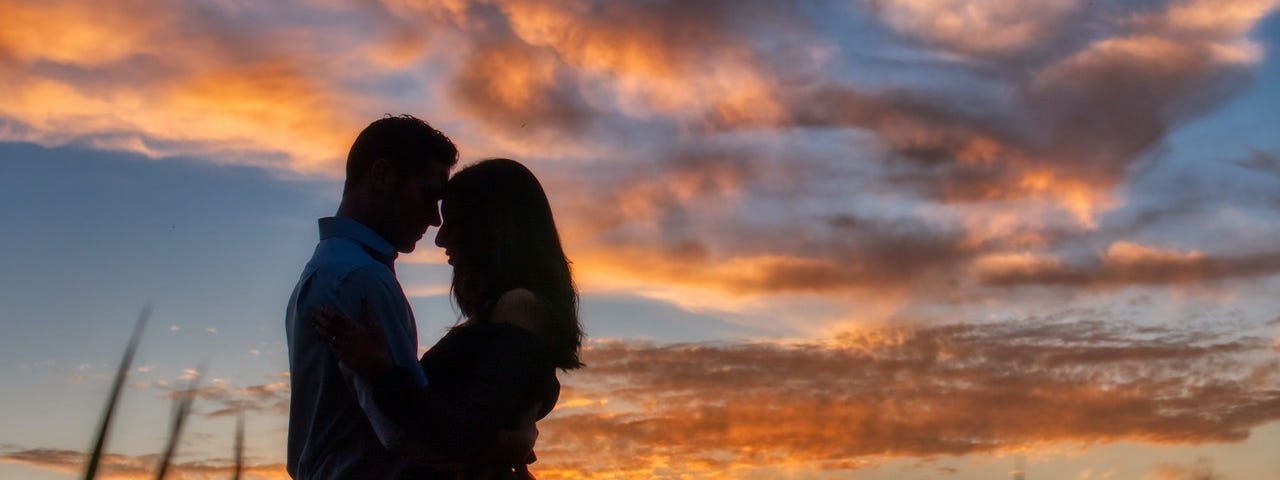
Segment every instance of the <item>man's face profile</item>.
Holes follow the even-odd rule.
[[[387,239],[400,253],[409,253],[415,250],[416,244],[425,234],[431,226],[439,226],[441,222],[438,205],[443,195],[444,187],[448,177],[448,167],[438,162],[431,162],[424,172],[400,177],[394,179],[391,200],[388,213],[391,219],[392,232]]]

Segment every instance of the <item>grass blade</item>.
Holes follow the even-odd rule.
[[[117,401],[124,384],[143,331],[150,318],[152,307],[148,304],[142,310],[136,323],[131,337],[117,371],[99,427],[98,434],[87,462],[84,479],[91,480],[95,478],[109,432]]]
[[[170,433],[164,453],[157,468],[156,479],[161,480],[165,477],[177,448],[185,422],[190,413],[192,405],[197,394],[197,390],[202,377],[208,366],[202,363],[197,369],[197,373],[185,389],[179,391],[175,401],[171,419]]]
[[[244,434],[244,413],[242,409],[238,414],[234,447],[234,467],[232,480],[240,480],[243,466]]]

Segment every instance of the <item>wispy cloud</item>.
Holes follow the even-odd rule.
[[[544,464],[581,473],[624,471],[640,475],[683,464],[686,472],[725,471],[737,466],[802,465],[815,469],[844,464],[846,469],[883,456],[923,457],[991,452],[1057,442],[1088,444],[1124,441],[1163,444],[1190,444],[1243,441],[1252,428],[1278,419],[1280,364],[1270,352],[1267,339],[1236,336],[1230,333],[1118,324],[1101,312],[1080,311],[1058,318],[1033,318],[995,324],[962,324],[909,330],[891,329],[846,334],[823,342],[792,344],[703,344],[663,345],[620,342],[595,345],[585,356],[590,368],[568,376],[562,407],[544,423]]]
[[[1070,265],[1052,259],[1001,266],[982,272],[983,282],[999,285],[1033,284],[1095,287],[1121,287],[1135,285],[1175,285],[1194,284],[1230,278],[1244,278],[1273,275],[1280,272],[1280,252],[1269,251],[1212,257],[1193,251],[1184,252],[1145,246],[1127,242],[1116,242],[1083,265]]]
[[[7,450],[0,453],[0,463],[18,464],[40,469],[71,474],[80,474],[86,457],[85,453],[67,450],[41,448],[43,449]],[[152,478],[160,455],[143,455],[137,456],[114,454],[105,454],[101,460],[98,478],[109,479],[145,479]],[[193,480],[216,479],[227,478],[232,472],[234,465],[226,461],[191,461],[172,464],[166,478]],[[257,464],[243,466],[244,478],[255,479],[289,479],[283,464]]]
[[[889,459],[996,453],[1061,444],[1095,445],[1116,442],[1187,445],[1242,442],[1254,428],[1280,420],[1280,365],[1271,338],[1250,335],[1268,325],[1227,321],[1167,326],[1133,323],[1108,310],[1076,309],[1049,315],[996,322],[858,329],[819,340],[796,342],[663,344],[623,340],[595,341],[583,352],[588,368],[560,376],[564,387],[557,410],[541,423],[538,471],[554,479],[607,474],[634,477],[725,474],[778,468],[793,472],[843,471],[877,465]],[[197,414],[207,418],[247,412],[278,418],[287,415],[290,388],[284,372],[245,388],[220,380],[196,390]],[[48,468],[73,468],[82,457],[72,452],[15,448],[0,459]],[[226,470],[225,461],[183,463],[178,471],[196,478]],[[123,474],[148,468],[154,457],[114,457],[107,462]],[[1169,477],[1177,469],[1159,465],[1151,474]],[[159,386],[169,396],[183,394]]]
[[[244,413],[254,413],[272,416],[287,416],[290,399],[288,375],[284,374],[269,376],[270,382],[241,387],[222,379],[215,379],[210,385],[199,387],[192,393],[198,401],[193,413],[209,417],[229,416]],[[171,398],[182,395],[187,395],[186,391],[174,390],[158,385],[166,391],[166,397]]]
[[[1213,462],[1210,457],[1200,457],[1192,465],[1170,464],[1158,464],[1149,471],[1143,480],[1225,480],[1226,477],[1214,473]]]

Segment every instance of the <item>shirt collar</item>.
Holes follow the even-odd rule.
[[[395,247],[370,228],[355,220],[347,217],[325,217],[318,220],[320,236],[321,240],[336,237],[349,238],[359,243],[377,259],[391,266],[398,255]]]

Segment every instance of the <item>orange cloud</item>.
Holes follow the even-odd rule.
[[[70,474],[82,474],[87,455],[81,452],[57,449],[27,449],[0,453],[0,463],[13,463],[40,469]],[[101,460],[98,477],[107,480],[137,480],[154,478],[156,464],[159,460],[159,455],[146,455],[136,456],[113,454],[104,454]],[[181,480],[201,480],[226,478],[232,474],[235,465],[224,461],[213,462],[193,461],[171,464],[166,477]],[[289,479],[283,464],[253,464],[242,466],[242,479],[257,480]]]
[[[207,135],[219,139],[219,143],[241,142],[237,149],[287,152],[295,156],[290,167],[304,173],[325,174],[340,170],[350,141],[359,130],[362,119],[347,118],[340,113],[343,102],[308,76],[295,64],[276,61],[209,70],[175,84],[167,104],[180,113],[189,129],[172,129],[166,132],[173,140],[181,141],[192,135],[196,141]]]
[[[1248,32],[1276,7],[1275,0],[1176,1],[1107,7],[1070,0],[1023,1],[877,0],[847,5],[761,1],[537,2],[528,0],[327,2],[276,7],[130,0],[111,12],[97,12],[78,2],[4,2],[0,28],[1,138],[50,145],[72,143],[157,156],[191,155],[217,162],[258,165],[307,174],[337,176],[346,146],[363,123],[387,111],[416,110],[458,137],[465,156],[497,152],[544,166],[567,242],[586,284],[666,287],[665,298],[722,297],[725,303],[784,294],[814,295],[844,301],[859,293],[945,298],[962,289],[1031,283],[1076,286],[1093,282],[1153,285],[1269,274],[1271,269],[1211,260],[1163,260],[1174,276],[1120,274],[1117,264],[1009,264],[1019,254],[1048,258],[1092,233],[1103,239],[1132,237],[1099,230],[1102,216],[1126,205],[1118,190],[1171,130],[1221,104],[1245,82],[1262,49]],[[812,21],[819,14],[876,23],[896,33],[877,37],[870,52]]]
[[[523,137],[554,132],[556,139],[592,143],[583,128],[612,137],[629,123],[655,122],[700,125],[708,115],[734,122],[767,122],[783,116],[773,73],[754,53],[751,36],[737,27],[758,23],[802,33],[798,12],[772,2],[652,2],[642,5],[607,3],[598,5],[501,0],[473,2],[386,2],[397,18],[432,23],[471,40],[452,53],[463,61],[450,80],[460,113],[476,119],[509,144]]]
[[[966,260],[972,253],[948,234],[904,229],[871,220],[861,220],[864,224],[840,241],[806,253],[778,254],[765,253],[774,241],[785,246],[788,232],[752,232],[743,234],[746,240],[738,246],[748,251],[734,255],[719,255],[711,253],[695,239],[662,247],[648,246],[642,243],[623,243],[586,246],[572,251],[576,272],[585,287],[644,289],[651,287],[682,287],[691,289],[694,296],[717,292],[741,299],[800,293],[814,294],[857,293],[883,297],[915,286],[924,289],[933,284],[939,274]]]
[[[1246,439],[1251,428],[1279,419],[1280,398],[1267,386],[1280,379],[1280,365],[1267,351],[1267,340],[1202,331],[1191,332],[1110,324],[1082,312],[1085,319],[1035,320],[979,325],[954,325],[893,332],[867,344],[865,336],[798,344],[708,344],[660,345],[617,342],[595,345],[584,358],[589,367],[564,378],[573,397],[609,398],[607,404],[556,410],[544,423],[539,466],[551,478],[616,474],[621,478],[660,475],[701,475],[711,470],[734,478],[735,468],[762,468],[771,465],[802,465],[811,470],[859,467],[883,457],[957,455],[1060,442],[1088,444],[1122,441],[1164,444],[1234,442]]]
[[[663,344],[618,340],[593,342],[583,353],[587,368],[562,375],[563,390],[556,410],[542,422],[535,473],[541,478],[651,478],[655,477],[740,478],[749,474],[772,476],[782,471],[814,474],[855,470],[900,457],[923,458],[1020,450],[1040,445],[1124,442],[1179,445],[1244,441],[1253,428],[1280,420],[1280,365],[1269,339],[1248,334],[1256,325],[1161,327],[1120,322],[1105,310],[1072,310],[1052,315],[991,323],[869,328],[804,342]],[[212,403],[229,409],[254,410],[284,416],[289,387],[273,378],[268,383],[241,389],[216,384],[198,391],[197,405]],[[0,460],[66,472],[78,471],[84,455],[64,450],[14,449],[0,453]],[[147,473],[156,457],[111,455],[105,465],[114,478],[134,478]],[[226,461],[208,460],[178,464],[179,478],[211,478],[228,473]],[[280,464],[259,464],[251,470],[262,478],[281,478]]]
[[[902,285],[930,278],[932,287],[965,277],[969,268],[991,269],[972,260],[1040,251],[1052,244],[1098,230],[1100,216],[1124,204],[1116,191],[1137,164],[1175,127],[1225,100],[1247,77],[1246,67],[1259,58],[1249,52],[1248,29],[1275,8],[1275,3],[1244,0],[1236,2],[1173,2],[1105,19],[1103,32],[1082,33],[1080,25],[1099,13],[1091,4],[1049,1],[1043,9],[981,3],[961,9],[933,8],[937,2],[875,2],[876,12],[898,27],[933,31],[945,36],[948,26],[965,27],[966,36],[995,44],[954,46],[977,60],[992,62],[989,81],[1007,87],[1004,98],[907,88],[877,89],[821,79],[795,83],[771,97],[780,99],[785,117],[775,122],[719,120],[721,128],[846,128],[867,133],[888,152],[880,178],[892,188],[917,194],[949,219],[962,231],[942,227],[932,240],[934,258],[921,261],[909,251],[898,254],[822,235],[811,218],[777,220],[774,228],[791,233],[790,239],[758,229],[721,227],[723,234],[710,236],[707,224],[726,215],[750,216],[752,200],[763,198],[771,179],[761,168],[742,176],[721,174],[733,187],[685,195],[683,173],[667,165],[651,173],[657,178],[632,177],[590,197],[596,201],[572,229],[586,271],[598,270],[603,278],[633,275],[651,283],[702,286],[714,290],[763,295],[786,290],[844,292],[859,285]],[[1199,274],[1194,261],[1183,261],[1175,270],[1109,277],[1115,286],[1129,282],[1150,285],[1213,280],[1274,273],[1266,267],[1211,267]],[[876,253],[907,261],[905,269],[877,268]],[[851,179],[846,205],[865,198]],[[1059,29],[1042,38],[1031,32],[1042,23]],[[792,161],[794,169],[825,168]],[[1057,285],[1075,285],[1078,280],[1060,280]]]
[[[1280,252],[1261,252],[1231,255],[1209,255],[1199,252],[1168,249],[1121,241],[1114,243],[1096,257],[1092,263],[1072,263],[1046,258],[1031,262],[989,262],[978,272],[982,282],[991,285],[1037,285],[1084,286],[1110,288],[1134,285],[1193,285],[1236,278],[1248,278],[1273,275],[1280,272]]]
[[[468,56],[464,65],[452,82],[452,91],[465,111],[489,124],[518,132],[536,132],[557,131],[567,133],[582,131],[593,114],[570,85],[569,78],[556,63],[555,56],[545,50],[533,49],[515,42],[494,41],[482,43]]]
[[[613,87],[608,90],[620,96],[613,99],[597,98],[603,102],[615,102],[611,107],[642,115],[655,110],[666,114],[683,115],[689,112],[709,111],[736,120],[771,119],[780,113],[772,97],[776,89],[767,75],[756,64],[749,46],[725,24],[740,13],[733,9],[759,10],[775,14],[775,23],[788,23],[787,12],[748,2],[660,2],[642,7],[624,4],[604,4],[592,8],[536,2],[500,1],[515,34],[530,45],[551,47],[568,66],[581,72],[588,78],[600,78]]]
[[[304,67],[308,57],[273,46],[266,31],[238,31],[229,20],[167,2],[130,1],[104,12],[80,2],[59,1],[34,4],[27,2],[1,2],[6,14],[0,24],[0,71],[7,72],[0,84],[9,98],[0,109],[0,120],[6,124],[4,139],[56,144],[75,142],[103,149],[131,151],[151,156],[197,155],[216,162],[268,165],[309,174],[337,173],[348,142],[364,119],[349,118],[359,100],[336,93],[331,85]],[[263,41],[253,49],[242,49],[254,36]],[[280,35],[288,35],[289,28],[280,28]]]
[[[147,51],[147,40],[158,30],[165,19],[161,16],[140,16],[131,14],[128,8],[101,9],[81,2],[65,1],[52,1],[33,4],[26,2],[3,2],[5,17],[0,34],[0,60],[7,56],[25,62],[44,61],[89,66],[99,66],[115,62]],[[135,7],[146,2],[131,2]]]
[[[1079,0],[1039,0],[1028,2],[1010,3],[997,0],[974,1],[954,0],[871,0],[868,2],[885,22],[896,30],[918,37],[939,48],[974,54],[1012,53],[1035,46],[1052,39],[1055,29],[1062,27],[1070,17],[1083,7]]]
[[[1144,476],[1142,480],[1225,480],[1223,476],[1215,474],[1212,459],[1208,457],[1199,457],[1192,465],[1188,466],[1177,464],[1160,464],[1155,466]]]

